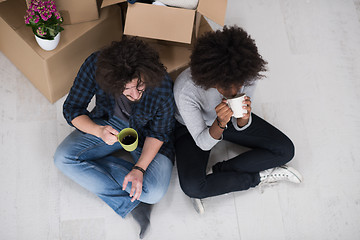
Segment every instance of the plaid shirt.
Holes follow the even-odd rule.
[[[139,136],[139,146],[142,147],[144,143],[145,137],[152,137],[164,142],[159,152],[174,161],[174,142],[173,135],[175,124],[174,114],[175,110],[175,103],[173,95],[173,83],[167,75],[161,85],[153,89],[146,89],[140,101],[132,106],[132,113],[129,119],[129,125],[137,131]],[[70,91],[64,103],[63,112],[66,121],[72,126],[71,121],[75,118],[81,115],[87,115],[92,119],[110,119],[114,114],[115,100],[113,96],[106,93],[100,88],[95,79],[97,52],[89,56],[85,61],[81,67]],[[94,95],[96,96],[96,107],[90,112],[86,109]]]

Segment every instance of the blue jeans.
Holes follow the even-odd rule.
[[[173,165],[170,159],[159,153],[155,157],[148,167],[144,176],[142,193],[139,200],[132,202],[129,193],[131,189],[131,181],[127,186],[126,190],[122,190],[122,184],[126,175],[130,172],[134,164],[122,159],[110,155],[123,148],[119,142],[112,145],[108,145],[101,139],[90,134],[75,130],[68,136],[63,141],[58,147],[54,156],[55,165],[68,177],[99,197],[113,209],[118,214],[123,218],[137,206],[141,202],[153,204],[159,201],[165,194],[169,185]],[[109,125],[119,131],[124,128],[128,127],[128,123],[116,117],[114,117],[108,121],[104,120],[94,120],[98,125]],[[136,164],[143,149],[139,147],[130,154]]]

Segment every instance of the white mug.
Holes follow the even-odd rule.
[[[237,95],[234,98],[228,99],[227,100],[228,105],[231,109],[233,111],[233,115],[232,116],[236,117],[234,118],[239,118],[243,117],[243,115],[247,113],[247,110],[242,107],[247,105],[242,102],[245,100],[246,93],[242,93]]]

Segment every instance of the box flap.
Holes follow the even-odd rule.
[[[127,12],[124,34],[164,40],[177,42],[190,43],[192,35],[195,14],[195,10],[182,9],[170,7],[139,3],[129,4]]]
[[[24,17],[26,13],[27,8],[25,3],[24,0],[6,0],[8,1],[1,2],[0,5],[0,17],[4,19],[4,20],[9,26],[15,30],[23,26],[25,26]]]
[[[200,37],[205,33],[213,30],[209,23],[208,22],[204,17],[204,16],[199,13],[197,13],[196,20],[197,21],[196,25],[196,29],[195,33],[196,39]]]
[[[118,3],[127,2],[127,0],[103,0],[101,6],[101,8],[107,7],[108,6],[113,5]]]
[[[186,46],[175,43],[160,41],[149,40],[143,39],[144,41],[148,42],[150,46],[154,48],[159,54],[160,58],[160,60],[164,65],[169,73],[177,70],[189,64],[191,52],[191,46]]]
[[[70,24],[83,22],[95,20],[99,18],[98,6],[96,0],[75,0],[77,1],[69,0],[58,0],[57,2],[56,0],[56,5],[64,21],[64,24]]]
[[[227,0],[199,0],[199,2],[197,10],[199,12],[210,19],[219,24],[223,27],[225,19],[227,4]]]

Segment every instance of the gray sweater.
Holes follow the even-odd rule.
[[[223,97],[214,87],[206,90],[196,85],[193,81],[191,76],[190,67],[181,73],[175,81],[174,90],[174,95],[177,108],[175,116],[176,120],[187,127],[188,130],[198,146],[203,150],[211,150],[221,139],[215,139],[209,134],[209,129],[217,117],[215,108],[221,101]],[[255,87],[253,84],[252,86],[240,88],[242,89],[238,93],[246,93],[247,96],[251,97]],[[231,121],[236,130],[241,131],[247,128],[251,123],[251,115],[248,124],[241,128],[238,127],[236,118],[232,117]]]

